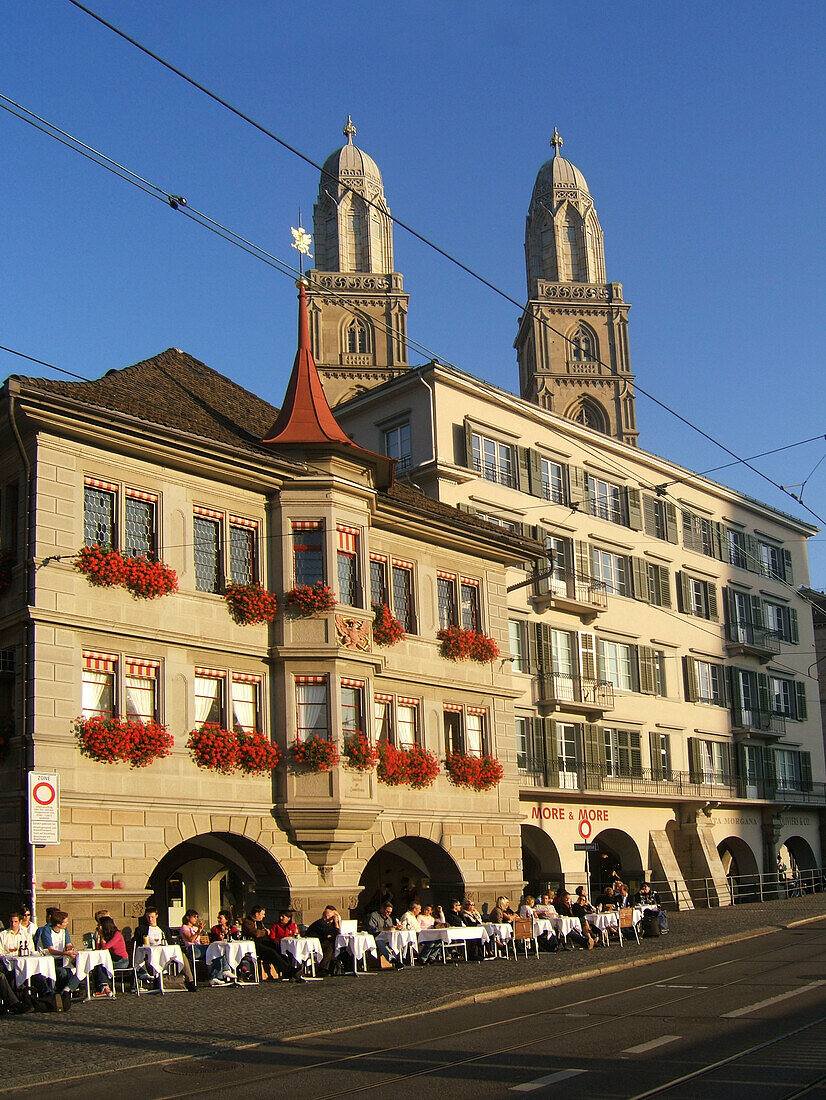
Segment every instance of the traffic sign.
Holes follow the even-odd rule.
[[[580,843],[575,843],[573,847],[575,851],[595,852],[599,850],[599,844],[595,842],[587,843],[589,842],[584,842]]]
[[[59,776],[55,773],[29,772],[29,843],[33,845],[56,845],[60,843],[60,809]]]

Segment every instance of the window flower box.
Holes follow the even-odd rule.
[[[412,746],[409,750],[399,749],[389,743],[383,742],[378,746],[378,761],[377,776],[380,782],[392,786],[406,785],[416,789],[423,789],[432,785],[440,770],[436,757],[419,746]]]
[[[152,599],[178,591],[178,581],[176,572],[161,561],[154,561],[142,556],[124,558],[118,550],[108,549],[96,545],[81,548],[74,563],[75,569],[85,575],[90,584],[101,587],[125,587],[136,599]]]
[[[310,616],[327,612],[333,610],[337,603],[336,596],[327,584],[317,582],[312,585],[299,585],[290,590],[286,595],[287,604],[297,616]]]
[[[394,616],[386,604],[373,604],[375,616],[373,626],[373,637],[376,644],[383,647],[393,646],[405,638],[405,632],[403,626]]]
[[[376,766],[379,759],[379,751],[360,730],[345,737],[343,745],[343,755],[345,759],[345,765],[349,768],[361,771],[372,771]]]
[[[477,791],[485,791],[497,786],[504,775],[504,770],[498,759],[491,755],[477,756],[465,753],[454,752],[447,755],[444,762],[446,774],[453,785],[467,787]]]
[[[128,762],[132,768],[146,767],[156,760],[170,756],[174,742],[166,727],[154,721],[145,722],[115,717],[107,718],[76,718],[73,728],[82,754],[101,763]]]
[[[440,643],[440,655],[447,660],[459,661],[469,659],[478,663],[488,663],[496,659],[499,655],[499,649],[495,640],[480,631],[453,626],[437,631],[437,638]]]
[[[273,621],[277,613],[277,597],[257,583],[246,585],[228,584],[225,589],[224,596],[231,618],[241,626]]]
[[[190,731],[187,742],[187,746],[194,761],[198,767],[230,775],[238,766],[239,750],[238,738],[234,731],[228,730],[213,722],[209,722],[196,729]]]
[[[269,740],[265,734],[259,731],[250,733],[240,730],[237,735],[238,747],[238,765],[241,770],[249,774],[262,775],[272,772],[278,765],[282,756],[281,750]]]
[[[306,741],[296,740],[291,747],[293,761],[308,771],[317,772],[328,772],[339,763],[339,751],[337,743],[319,735],[316,735]]]

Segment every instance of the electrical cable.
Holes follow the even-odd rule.
[[[352,188],[345,182],[326,171],[324,167],[238,108],[227,101],[82,3],[78,0],[68,0],[71,4],[86,14],[251,126],[340,186],[352,192]],[[735,452],[640,385],[634,380],[632,388],[729,455],[739,464],[743,465],[776,489],[789,496],[821,523],[826,524],[826,520],[778,483]],[[392,215],[365,196],[359,196],[364,202],[466,273],[503,299],[513,305],[523,314],[529,309],[531,303],[523,304],[434,242],[397,217]],[[572,339],[552,326],[548,321],[537,314],[532,314],[539,323],[568,343],[573,344]],[[610,370],[610,365],[598,360],[600,365]]]

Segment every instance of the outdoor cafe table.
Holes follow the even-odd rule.
[[[370,933],[356,931],[339,933],[336,938],[334,952],[336,958],[343,949],[347,949],[353,958],[353,972],[357,974],[359,962],[363,962],[365,973],[367,969],[367,955],[372,954],[375,958],[377,954],[376,941]]]
[[[389,929],[380,933],[376,938],[386,944],[398,958],[403,960],[408,953],[411,965],[415,965],[415,955],[418,951],[418,933],[411,929]]]
[[[136,970],[145,959],[148,969],[158,976],[162,978],[163,973],[172,962],[177,962],[183,969],[184,963],[184,958],[181,946],[162,944],[151,946],[145,945],[137,946],[135,950],[134,965]]]
[[[513,939],[513,927],[511,923],[495,923],[487,922],[484,926],[489,938],[497,944],[502,946],[507,954],[509,944]]]
[[[280,942],[281,951],[291,955],[299,966],[303,966],[306,962],[310,963],[312,978],[316,977],[315,965],[323,959],[323,952],[319,938],[314,937],[283,937]]]
[[[419,944],[426,942],[441,941],[442,961],[446,962],[445,944],[459,943],[462,947],[467,961],[467,942],[478,940],[483,944],[489,943],[490,937],[485,927],[481,926],[434,928],[421,931],[418,935]]]
[[[0,956],[6,969],[12,973],[14,978],[14,983],[18,988],[29,982],[33,976],[40,975],[54,982],[56,978],[55,964],[54,957],[35,954],[24,956],[15,955]]]
[[[96,966],[102,966],[106,971],[110,980],[113,978],[114,970],[112,956],[108,950],[86,949],[77,950],[75,961],[75,970],[77,978],[86,984],[87,1000],[91,999],[90,976]]]
[[[591,925],[599,930],[604,946],[608,945],[609,930],[619,930],[619,916],[617,912],[603,912],[601,913],[587,914],[586,919]]]
[[[256,948],[254,941],[215,941],[208,946],[205,955],[205,961],[208,966],[221,955],[225,960],[228,968],[234,976],[243,959],[248,956],[252,958],[255,981],[259,981]]]
[[[553,920],[549,917],[533,917],[533,936],[536,941],[543,934],[551,937],[555,935],[555,930]]]
[[[563,915],[548,918],[550,923],[558,934],[562,936],[563,940],[567,942],[568,935],[572,932],[581,930],[581,925],[578,919]]]

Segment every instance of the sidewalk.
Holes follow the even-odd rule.
[[[633,966],[706,947],[725,939],[745,937],[760,930],[784,927],[797,921],[826,916],[826,894],[727,908],[669,914],[670,933],[663,937],[604,949],[548,954],[535,958],[375,972],[300,986],[284,982],[267,982],[256,987],[200,988],[198,994],[170,994],[165,997],[120,995],[115,1001],[99,1000],[86,1004],[75,1004],[69,1013],[0,1018],[0,1093],[33,1084],[152,1062],[209,1054],[273,1039],[308,1034],[429,1011],[452,1004],[505,995],[515,989],[569,982],[607,968]]]

